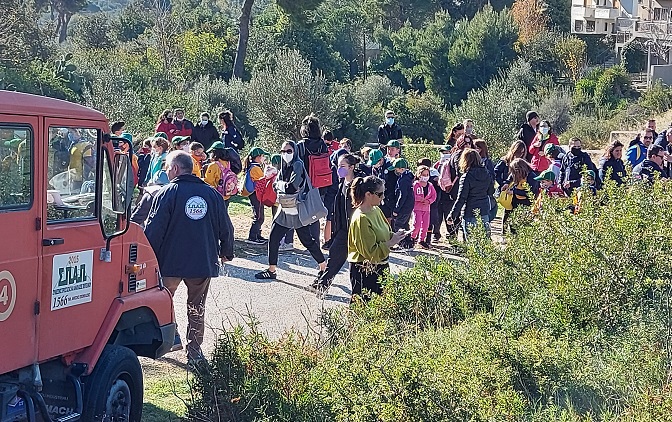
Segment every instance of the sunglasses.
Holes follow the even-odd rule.
[[[653,139],[653,137],[649,136],[645,136],[644,139]]]
[[[385,192],[384,191],[382,192],[370,192],[373,194],[379,197],[380,198],[382,198],[384,196]]]
[[[655,155],[658,157],[662,159],[664,159],[664,155]]]
[[[293,153],[293,150],[280,150],[279,153],[285,153],[289,154]]]

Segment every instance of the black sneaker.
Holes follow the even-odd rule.
[[[276,272],[272,272],[268,270],[266,270],[255,274],[255,279],[267,280],[272,279],[272,280],[277,279],[277,274]]]
[[[263,242],[263,243],[267,243],[268,241],[268,239],[263,237],[260,234],[257,238],[257,240]]]
[[[333,239],[330,239],[330,240],[326,242],[322,245],[322,249],[325,250],[329,250],[333,242]]]
[[[431,249],[431,245],[428,242],[422,241],[418,243],[420,247],[422,247],[424,249]]]
[[[258,238],[251,239],[253,238],[249,238],[244,241],[244,242],[249,244],[262,245],[266,242]]]
[[[440,242],[441,240],[441,235],[439,234],[434,234],[433,238],[434,242]]]

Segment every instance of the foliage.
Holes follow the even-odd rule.
[[[562,133],[566,131],[570,125],[572,108],[572,95],[566,90],[560,89],[552,92],[545,96],[540,102],[537,111],[542,118],[549,121],[555,133]]]
[[[546,30],[549,22],[549,17],[544,12],[544,4],[538,0],[516,0],[511,9],[511,13],[519,29],[519,42],[526,44],[538,34]]]
[[[536,421],[601,420],[659,420],[670,407],[670,302],[672,266],[666,254],[672,245],[665,218],[672,203],[672,185],[663,183],[617,187],[610,183],[597,197],[585,197],[578,215],[565,211],[569,200],[545,202],[541,212],[533,220],[517,211],[512,222],[518,229],[503,248],[475,233],[462,259],[423,258],[403,273],[383,277],[384,295],[325,314],[323,320],[328,336],[312,338],[288,333],[276,342],[265,338],[252,323],[248,335],[240,328],[221,337],[213,356],[213,373],[199,379],[190,417],[209,420],[378,421],[421,420],[525,420]]]
[[[638,101],[639,105],[640,105],[652,113],[656,114],[665,112],[672,108],[672,88],[662,83],[662,80],[657,80],[650,89],[642,94]]]
[[[323,126],[329,128],[336,128],[336,122],[334,117],[338,109],[338,102],[329,98],[329,88],[324,77],[319,72],[314,75],[310,67],[310,62],[306,61],[297,51],[288,50],[278,52],[274,58],[274,63],[263,70],[256,72],[250,81],[248,91],[249,113],[252,124],[258,129],[262,145],[275,145],[286,138],[297,139],[300,125],[305,116],[314,113],[319,117]]]
[[[398,117],[399,123],[403,128],[404,135],[414,140],[425,139],[437,144],[443,144],[443,135],[448,124],[444,106],[440,98],[428,92],[423,94],[419,94],[412,92],[402,97],[398,97],[394,100],[390,102],[389,107],[394,110]]]
[[[457,122],[467,118],[473,119],[477,126],[477,133],[487,141],[492,157],[502,156],[514,139],[519,127],[525,120],[525,112],[535,108],[537,99],[533,90],[534,86],[534,75],[528,62],[520,61],[512,65],[510,69],[492,81],[483,89],[470,92],[466,100],[449,112],[449,121]]]
[[[569,36],[565,37],[562,37],[555,46],[554,51],[561,64],[562,74],[570,78],[571,82],[575,83],[579,80],[587,65],[587,47],[585,41],[573,36]]]
[[[102,13],[98,13],[83,18],[77,19],[72,27],[72,35],[71,39],[74,44],[80,48],[87,49],[95,49],[108,50],[114,48],[115,42],[112,29],[114,25],[110,20],[108,16]]]

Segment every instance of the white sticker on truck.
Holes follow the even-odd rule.
[[[52,286],[52,295],[51,310],[53,311],[91,302],[92,296],[93,250],[88,251],[74,252],[69,254],[55,255],[53,259]]]
[[[16,301],[16,283],[14,277],[10,272],[5,270],[6,271],[0,271],[0,322],[7,320],[12,313],[14,309]]]

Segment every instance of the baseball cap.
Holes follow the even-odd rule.
[[[281,162],[281,156],[278,154],[273,154],[270,158],[271,164],[274,165],[279,165]]]
[[[224,150],[225,148],[225,147],[224,143],[220,141],[217,141],[212,144],[212,146],[205,152],[209,152],[208,153],[214,150],[219,149]]]
[[[596,176],[594,171],[592,170],[587,170],[581,173],[584,175],[587,175],[595,179]]]
[[[450,145],[443,145],[439,150],[439,152],[450,152],[452,148]]]
[[[123,132],[121,135],[121,137],[125,139],[130,143],[132,144],[133,139],[132,134],[127,132]]]
[[[379,162],[384,156],[382,151],[378,149],[372,149],[369,153],[369,160],[367,164],[370,166],[372,166]]]
[[[556,145],[552,144],[546,144],[543,151],[545,156],[550,154],[558,148]]]
[[[172,143],[174,145],[178,145],[183,142],[192,140],[190,136],[175,136],[174,138],[173,136]]]
[[[541,172],[536,178],[535,176],[534,180],[541,181],[545,180],[548,181],[554,181],[556,180],[556,176],[554,172],[552,170],[548,169]]]
[[[399,141],[397,140],[390,140],[386,145],[387,147],[400,148],[401,148],[401,145]]]
[[[263,155],[267,155],[265,156],[271,155],[259,147],[254,147],[256,148],[252,148],[249,154],[250,157],[257,157]]]
[[[409,165],[407,160],[403,158],[398,158],[393,161],[392,166],[387,170],[400,169],[408,169]]]
[[[167,140],[168,138],[167,134],[164,132],[156,132],[153,137],[155,138],[159,137]]]

